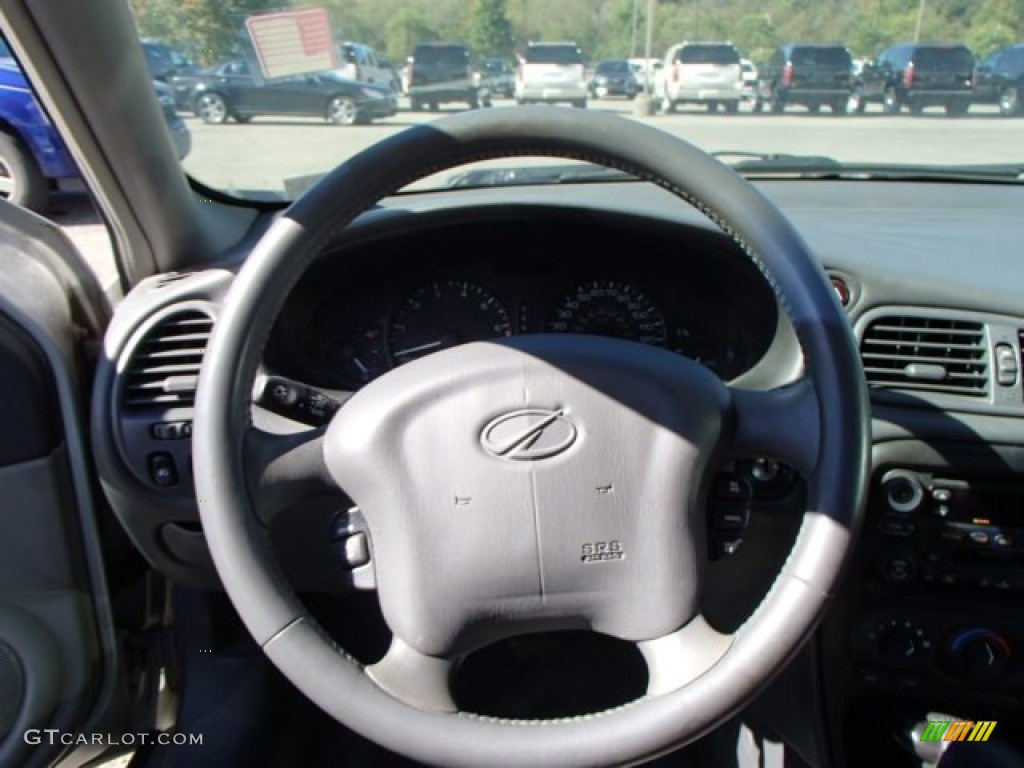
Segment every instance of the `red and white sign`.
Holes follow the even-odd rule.
[[[255,49],[263,75],[268,78],[275,78],[340,68],[340,63],[327,11],[322,8],[301,10],[254,15],[247,18],[245,24]]]

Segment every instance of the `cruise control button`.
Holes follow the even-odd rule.
[[[738,476],[726,473],[722,473],[717,476],[714,488],[714,495],[717,499],[731,501],[746,501],[750,499],[751,495],[751,488],[749,483],[744,479]]]
[[[712,511],[712,528],[719,530],[741,530],[747,526],[749,517],[746,508],[738,507],[716,507]]]
[[[735,554],[741,546],[743,539],[738,537],[716,537],[713,538],[713,554],[715,559]]]

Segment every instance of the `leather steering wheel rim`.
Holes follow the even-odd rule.
[[[639,123],[604,114],[537,107],[468,112],[406,130],[348,159],[286,210],[254,248],[226,296],[203,364],[197,396],[193,443],[197,495],[204,532],[224,587],[253,637],[283,674],[324,711],[359,733],[395,751],[428,763],[461,766],[584,766],[636,763],[690,742],[748,703],[809,638],[838,582],[860,526],[869,462],[869,405],[862,371],[850,325],[811,251],[781,212],[748,182],[694,146]],[[715,663],[686,684],[601,713],[552,721],[505,721],[471,714],[429,711],[413,706],[379,686],[358,662],[340,650],[309,615],[275,563],[266,531],[252,510],[242,438],[250,424],[252,384],[273,322],[288,294],[327,241],[382,198],[427,175],[473,161],[526,155],[570,158],[617,168],[659,185],[702,211],[732,237],[769,280],[795,329],[805,357],[805,384],[762,404],[757,394],[744,398],[734,441],[747,449],[769,444],[784,456],[798,456],[809,477],[807,509],[794,548],[771,590]]]

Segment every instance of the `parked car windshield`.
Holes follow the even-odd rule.
[[[191,137],[191,149],[182,162],[186,173],[205,186],[238,197],[287,202],[347,158],[397,132],[467,110],[489,109],[501,114],[521,104],[540,105],[580,117],[591,111],[610,113],[680,137],[751,174],[769,174],[780,158],[801,158],[802,169],[827,161],[829,170],[850,165],[860,174],[894,165],[939,174],[993,174],[1010,183],[1024,179],[1024,95],[1020,81],[974,64],[1024,41],[1024,4],[998,1],[824,0],[815,3],[786,0],[703,0],[389,0],[234,0],[230,3],[130,0],[140,41],[175,61],[195,64],[162,74]],[[483,183],[572,183],[594,175],[514,173],[559,162],[540,158],[517,158],[484,164],[511,172],[467,175],[461,168],[418,182],[416,189]],[[625,91],[594,80],[597,73],[624,73],[635,66],[634,90]],[[886,50],[906,54],[892,67],[854,67],[854,62],[877,62]],[[346,63],[346,52],[358,49],[377,54]],[[740,64],[749,61],[744,75],[722,68]],[[950,77],[920,76],[932,69],[945,71]],[[912,50],[916,50],[912,72],[903,71]]]
[[[601,73],[616,73],[623,74],[631,72],[629,65],[626,61],[603,61],[597,66],[597,71]]]
[[[914,55],[914,65],[917,70],[936,70],[973,72],[974,59],[970,51],[962,48],[919,48]]]
[[[852,61],[850,53],[842,47],[798,47],[793,50],[791,58],[794,65],[812,65],[821,67],[844,68],[852,68]]]
[[[680,49],[676,59],[682,63],[726,65],[739,63],[739,54],[733,46],[727,45],[688,45]]]
[[[571,64],[577,64],[582,62],[582,55],[580,50],[574,46],[542,45],[534,45],[527,48],[524,58],[528,63]]]
[[[458,46],[427,45],[417,48],[415,58],[421,63],[428,63],[451,66],[465,65],[469,53],[465,47]]]

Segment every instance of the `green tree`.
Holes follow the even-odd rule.
[[[279,7],[279,0],[132,0],[132,6],[141,35],[152,37],[177,45],[197,56],[201,62],[207,63],[237,54],[246,44],[244,21],[247,16]]]
[[[394,61],[402,61],[410,54],[417,43],[435,41],[439,39],[439,34],[435,28],[429,24],[423,14],[413,7],[403,7],[388,20],[386,30],[386,50],[389,57]]]
[[[478,52],[488,55],[508,57],[512,54],[515,42],[511,23],[507,15],[506,0],[475,0],[472,5],[469,29],[469,40]]]

